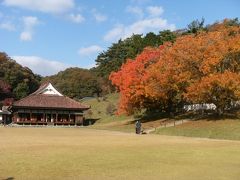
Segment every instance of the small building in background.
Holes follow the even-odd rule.
[[[200,104],[196,104],[184,105],[183,109],[188,112],[188,111],[192,111],[205,110],[214,110],[216,109],[216,105],[212,103],[204,103]]]
[[[14,102],[11,108],[12,114],[12,121],[14,124],[35,125],[83,125],[84,118],[83,116],[83,112],[91,107],[82,104],[77,101],[70,98],[61,94],[60,92],[56,90],[51,83],[46,83],[41,85],[39,89],[30,95],[18,101]]]

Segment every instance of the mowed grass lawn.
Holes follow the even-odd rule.
[[[82,128],[5,128],[0,128],[0,179],[12,178],[17,179],[102,179],[164,179],[175,179],[179,180],[196,179],[202,180],[211,179],[239,179],[240,175],[240,141],[215,140],[195,138],[154,135],[138,135],[127,133],[98,130]]]
[[[158,129],[155,133],[163,135],[183,136],[194,137],[201,137],[217,139],[239,140],[240,140],[240,120],[238,119],[233,120],[229,119],[224,119],[226,120],[206,120],[190,121],[181,125],[180,125],[173,127],[164,128]]]

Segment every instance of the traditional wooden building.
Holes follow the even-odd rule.
[[[13,119],[13,123],[17,124],[32,125],[82,125],[84,119],[83,115],[83,111],[89,109],[90,107],[82,104],[70,98],[63,95],[53,87],[51,83],[46,83],[41,85],[39,89],[30,95],[13,103],[12,108]]]

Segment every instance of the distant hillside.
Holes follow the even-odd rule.
[[[0,52],[0,102],[7,98],[10,98],[19,99],[24,97],[36,90],[38,88],[41,77],[40,76],[33,73],[29,68],[21,66],[20,64],[16,63],[16,61],[12,60],[6,53]]]
[[[99,98],[93,98],[83,99],[81,102],[85,104],[90,105],[91,107],[90,113],[88,112],[86,112],[86,118],[99,119],[98,123],[107,123],[113,121],[120,121],[125,119],[128,117],[123,115],[119,116],[115,114],[117,109],[119,98],[119,94],[117,93],[113,93],[111,94],[107,94],[109,95]]]
[[[116,115],[116,112],[118,104],[119,98],[119,94],[117,93],[112,93],[100,98],[84,98],[81,102],[81,103],[92,106],[91,107],[91,109],[85,112],[85,116],[87,120],[92,120],[94,124],[93,126],[89,126],[89,127],[99,129],[107,129],[121,131],[133,132],[134,130],[134,117],[132,116],[120,115]]]
[[[63,71],[62,71],[55,75],[46,77],[41,80],[44,82],[49,81],[62,93],[72,98],[80,99],[84,97],[93,96],[98,96],[101,92],[101,79],[97,77],[96,77],[94,73],[86,69],[79,68],[75,67],[76,68],[69,68]]]

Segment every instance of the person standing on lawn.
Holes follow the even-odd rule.
[[[135,124],[136,134],[140,134],[141,132],[141,124],[140,120],[137,120]]]

